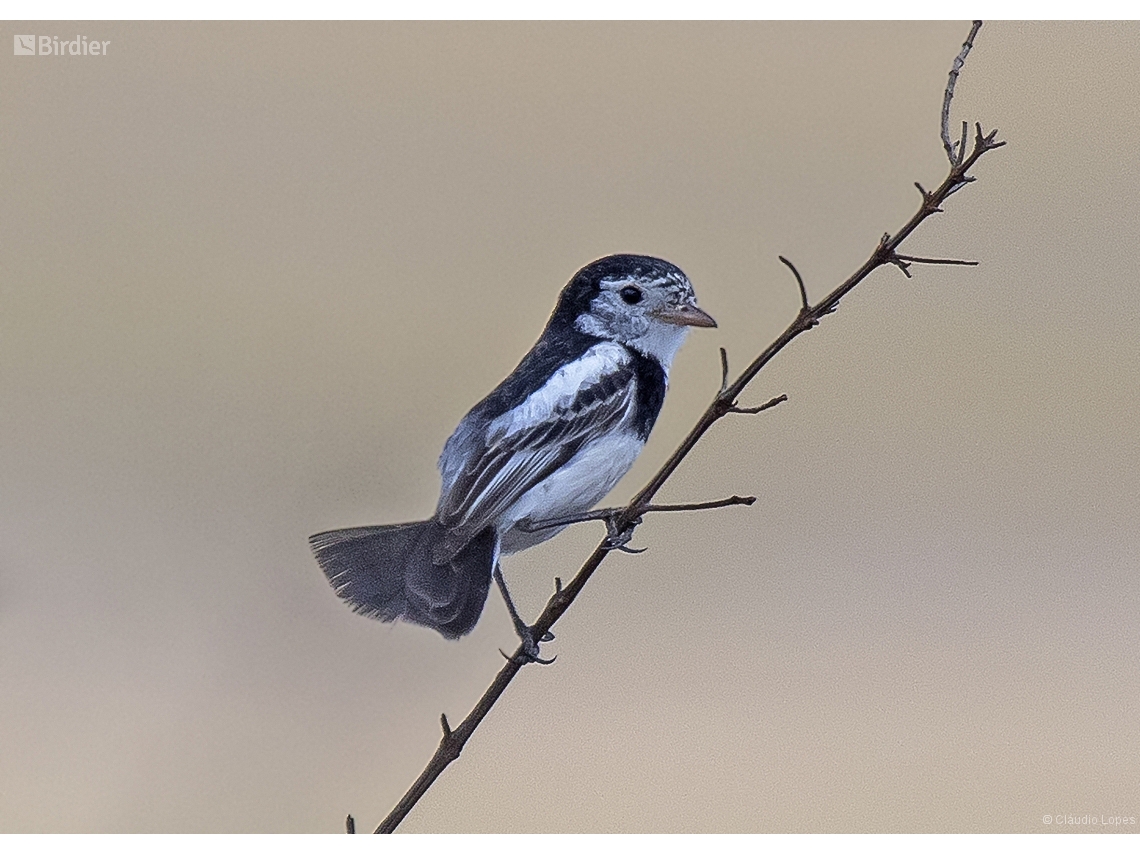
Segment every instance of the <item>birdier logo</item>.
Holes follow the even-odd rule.
[[[77,34],[74,40],[52,36],[14,35],[14,55],[92,56],[106,55],[111,42],[92,39]]]

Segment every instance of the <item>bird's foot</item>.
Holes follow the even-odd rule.
[[[544,659],[539,656],[539,643],[553,641],[555,637],[551,631],[545,631],[539,639],[534,628],[523,621],[515,606],[507,588],[500,569],[497,564],[492,573],[506,604],[516,632],[521,642],[521,646],[515,655],[521,658],[523,664],[536,663],[544,665],[552,664],[556,658]],[[500,653],[508,660],[515,658],[508,655],[500,649]]]
[[[541,638],[536,639],[534,628],[519,621],[515,623],[515,629],[521,641],[520,649],[512,657],[500,648],[500,653],[509,661],[519,656],[523,664],[536,663],[542,665],[550,665],[556,660],[557,656],[546,659],[541,658],[539,644],[543,642],[554,641],[554,634],[548,631],[543,634]]]
[[[639,554],[645,552],[645,548],[632,548],[627,545],[633,538],[634,527],[642,522],[641,516],[633,521],[634,525],[622,530],[618,524],[618,518],[616,514],[606,518],[607,535],[604,546],[607,550],[616,550],[631,554]]]

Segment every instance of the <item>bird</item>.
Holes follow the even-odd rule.
[[[387,622],[400,620],[428,627],[453,640],[471,632],[482,614],[492,579],[497,582],[528,659],[538,661],[538,642],[554,639],[548,632],[540,640],[518,614],[501,573],[499,558],[549,540],[566,526],[542,523],[583,514],[595,506],[623,477],[643,449],[663,405],[671,364],[691,327],[716,328],[716,321],[697,305],[694,289],[682,270],[666,260],[645,255],[619,254],[600,258],[579,269],[563,289],[539,339],[508,376],[465,415],[446,442],[438,462],[442,485],[436,511],[429,520],[324,531],[308,538],[314,556],[336,593],[360,614]]]

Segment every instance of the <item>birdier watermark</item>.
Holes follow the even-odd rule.
[[[106,56],[112,41],[91,39],[77,33],[74,40],[47,35],[18,35],[14,36],[14,56]]]
[[[1135,830],[1137,824],[1137,817],[1133,815],[1127,816],[1120,815],[1055,813],[1042,815],[1042,823],[1047,826],[1074,827],[1082,827],[1090,829],[1130,827]]]

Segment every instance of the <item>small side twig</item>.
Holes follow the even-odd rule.
[[[911,263],[916,263],[936,265],[949,265],[978,266],[978,261],[954,259],[941,259],[912,256],[899,254],[895,254],[894,258],[900,260]]]
[[[578,515],[535,521],[520,522],[517,527],[526,532],[536,532],[553,528],[562,527],[582,522],[597,521],[610,522],[620,515],[630,510],[628,506],[616,507],[597,509]],[[638,518],[647,513],[706,510],[739,505],[751,506],[756,500],[756,496],[732,496],[724,499],[705,502],[670,504],[650,504],[638,508]],[[755,411],[768,407],[772,401],[760,408]]]
[[[781,254],[778,259],[790,269],[796,279],[799,289],[801,297],[801,312],[806,312],[810,310],[810,304],[803,278],[793,263]]]
[[[756,414],[772,408],[788,400],[787,394],[782,394],[773,398],[761,405],[753,407],[741,407],[734,405],[728,409],[728,413],[747,414]]]
[[[967,260],[951,259],[937,259],[905,255],[894,253],[889,262],[898,267],[907,278],[913,278],[908,268],[913,264],[946,265],[977,266],[980,262]]]

